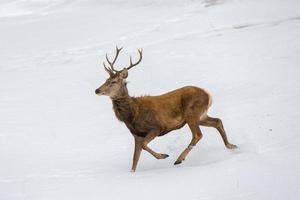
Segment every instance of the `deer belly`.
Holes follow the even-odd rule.
[[[186,123],[186,121],[185,123],[184,121],[180,123],[175,126],[172,126],[168,127],[157,136],[162,136],[174,130],[182,128]]]
[[[169,118],[161,120],[162,128],[163,126],[162,130],[163,130],[160,134],[159,136],[165,135],[167,133],[173,130],[179,129],[180,128],[184,126],[185,124],[185,122],[181,116],[179,116],[171,119]]]

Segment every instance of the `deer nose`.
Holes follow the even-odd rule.
[[[97,89],[95,90],[95,94],[97,94],[101,91],[98,89]]]

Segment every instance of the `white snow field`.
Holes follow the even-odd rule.
[[[131,0],[0,0],[0,200],[79,200],[145,199],[230,200],[235,199],[250,200],[300,200],[300,91],[300,0]],[[187,85],[193,85],[204,88],[212,94],[214,100],[209,115],[221,118],[230,141],[240,147],[236,150],[225,149],[219,133],[213,128],[201,128],[204,136],[181,165],[173,166],[174,162],[190,141],[191,134],[187,126],[156,139],[149,146],[159,152],[171,155],[166,160],[157,160],[144,151],[141,156],[136,173],[130,172],[134,145],[133,138],[125,126],[115,118],[109,98],[96,96],[94,92],[108,77],[102,66],[107,51],[112,57],[116,45],[125,47],[116,65],[120,69],[128,65],[130,55],[137,59],[137,48],[144,48],[142,63],[129,71],[128,86],[131,95],[157,95]]]

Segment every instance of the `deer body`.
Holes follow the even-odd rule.
[[[155,152],[148,147],[148,143],[156,137],[165,135],[171,131],[182,127],[187,123],[192,133],[192,139],[187,148],[183,151],[174,164],[179,164],[185,159],[187,155],[202,137],[201,131],[199,125],[216,128],[220,134],[226,147],[230,149],[236,148],[237,146],[229,143],[221,120],[217,118],[208,117],[207,113],[208,109],[211,105],[212,99],[208,92],[200,88],[192,86],[188,86],[157,96],[130,97],[125,80],[128,75],[128,70],[139,63],[142,58],[142,51],[139,49],[140,58],[138,62],[133,65],[130,57],[130,66],[120,71],[115,70],[113,66],[121,49],[117,49],[116,55],[113,62],[110,62],[107,56],[106,57],[109,67],[104,64],[105,69],[110,76],[103,85],[96,89],[95,93],[99,95],[105,95],[111,98],[116,116],[119,120],[124,122],[134,137],[135,141],[135,145],[132,168],[132,172],[136,170],[141,151],[144,150],[148,152],[158,159],[163,159],[168,157],[168,155]]]
[[[173,130],[178,129],[184,126],[188,120],[190,109],[195,109],[203,107],[208,108],[211,101],[208,93],[202,89],[191,86],[188,86],[157,96],[130,97],[128,94],[127,98],[113,99],[113,108],[118,119],[124,122],[133,135],[141,137],[145,137],[152,130],[157,130],[157,136],[162,136]]]

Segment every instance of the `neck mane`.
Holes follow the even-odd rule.
[[[134,105],[133,98],[129,96],[126,84],[125,82],[120,90],[116,96],[111,98],[113,104],[113,108],[116,116],[120,121],[122,121],[126,123],[128,122],[128,123],[132,122],[134,115]]]

